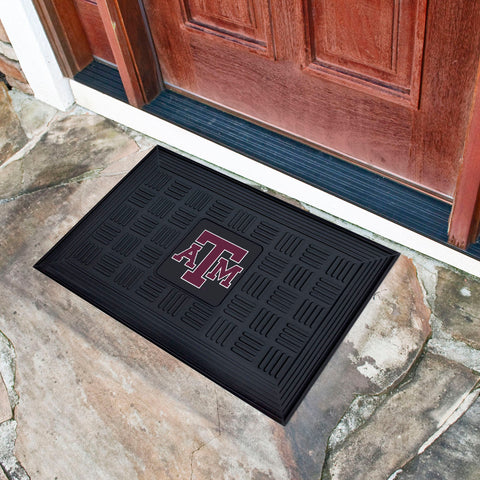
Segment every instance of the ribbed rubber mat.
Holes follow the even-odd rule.
[[[98,204],[60,241],[34,267],[282,424],[286,423],[397,257],[398,253],[162,148],[156,147]]]

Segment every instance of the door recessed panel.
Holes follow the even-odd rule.
[[[324,38],[316,37],[318,50],[337,57],[339,61],[355,62],[363,66],[374,67],[385,72],[396,72],[397,66],[399,0],[385,2],[384,0],[350,2],[349,8],[346,8],[346,0],[334,1],[323,0],[324,16]]]
[[[336,78],[341,81],[372,88],[412,103],[417,102],[423,46],[423,34],[425,27],[425,0],[344,0],[307,0],[306,5],[306,16],[308,64],[307,70]]]
[[[271,52],[270,10],[268,1],[242,0],[182,0],[186,26],[192,29],[221,38],[237,44],[242,45],[265,52]]]

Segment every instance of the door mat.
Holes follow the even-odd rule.
[[[280,423],[286,423],[399,255],[395,252],[257,190],[157,146],[61,240],[35,265],[37,269]]]

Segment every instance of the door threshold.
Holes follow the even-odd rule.
[[[187,154],[195,159],[235,175],[246,181],[290,197],[309,207],[371,232],[395,243],[427,255],[474,275],[480,276],[480,241],[473,245],[465,252],[447,244],[448,222],[451,206],[445,202],[284,136],[174,92],[164,91],[150,104],[141,110],[127,104],[124,90],[117,69],[94,61],[70,82],[77,103],[82,106],[151,137],[169,147]]]

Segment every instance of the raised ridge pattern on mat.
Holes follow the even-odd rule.
[[[38,269],[281,423],[287,421],[397,257],[395,252],[161,148],[157,147],[36,265]],[[189,244],[205,256],[195,258],[196,268],[211,254],[214,244],[199,240],[207,231],[248,253],[234,265],[242,266],[229,277],[227,267],[232,269],[234,253],[223,253],[201,279],[206,287],[187,284],[181,275],[188,270]],[[172,258],[186,251],[180,261]]]

